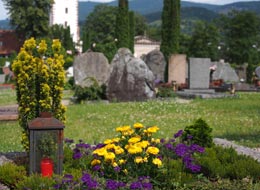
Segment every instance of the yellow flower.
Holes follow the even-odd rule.
[[[152,162],[154,162],[152,163],[158,166],[158,167],[162,165],[162,161],[158,158],[154,158]]]
[[[133,144],[139,142],[141,139],[141,137],[139,136],[135,136],[137,137],[133,137],[128,140],[128,144],[129,143]]]
[[[97,154],[99,156],[105,156],[103,155],[107,154],[107,150],[103,147],[104,148],[97,149],[93,151],[93,154]]]
[[[110,139],[106,139],[104,142],[104,144],[110,144],[114,142]]]
[[[136,145],[142,147],[144,149],[145,148],[150,144],[149,141],[143,141],[136,143]]]
[[[121,165],[126,163],[126,160],[122,159],[120,159],[119,162],[120,166]]]
[[[117,167],[119,165],[115,162],[113,162],[112,165],[113,167]]]
[[[146,151],[149,155],[150,154],[157,155],[159,153],[159,149],[156,147],[148,147]]]
[[[128,174],[128,170],[126,169],[125,169],[122,171],[126,174]]]
[[[154,133],[158,131],[160,129],[156,126],[152,126],[154,127],[149,127],[147,130],[148,133]]]
[[[135,163],[140,164],[138,163],[143,163],[143,158],[139,156],[135,158]]]
[[[124,132],[129,130],[132,128],[129,126],[120,126],[122,127],[117,127],[116,130],[118,132]]]
[[[104,155],[105,161],[113,161],[115,157],[115,154],[111,152],[108,152]]]
[[[113,138],[112,141],[114,143],[116,143],[120,141],[120,138]]]
[[[145,127],[140,123],[135,123],[134,126],[134,128],[139,129]]]
[[[156,139],[152,138],[151,142],[158,144],[160,143],[160,139]]]
[[[100,160],[96,159],[95,159],[91,162],[91,166],[99,165],[101,162]]]
[[[143,162],[148,162],[148,158],[146,157],[144,157],[143,160]]]
[[[116,146],[114,149],[116,154],[118,154],[116,155],[120,154],[124,153],[124,149],[119,146]]]
[[[134,145],[131,145],[127,147],[128,153],[133,154],[137,154],[142,152],[142,148]]]

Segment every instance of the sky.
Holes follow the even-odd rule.
[[[253,1],[251,0],[186,0],[186,1],[202,3],[206,3],[220,5],[236,2],[243,1]],[[3,2],[4,1],[0,0],[0,20],[3,20],[7,18],[8,17],[7,12],[4,7]],[[96,2],[110,2],[114,0],[92,0],[91,1]],[[80,0],[81,1],[89,1],[91,0]]]

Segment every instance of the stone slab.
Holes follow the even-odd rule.
[[[187,73],[187,66],[186,55],[184,54],[175,54],[171,56],[169,60],[168,73],[168,80],[169,82],[174,81],[176,81],[177,84],[184,84],[186,83]]]
[[[188,71],[189,77],[189,88],[191,89],[195,88],[196,89],[207,89],[209,88],[210,72],[211,60],[208,58],[190,58],[189,61],[189,67]]]

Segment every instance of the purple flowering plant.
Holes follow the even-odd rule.
[[[72,140],[66,139],[65,141],[66,147],[70,149],[70,153],[71,159],[65,168],[72,167],[82,171],[82,177],[78,179],[75,179],[68,174],[64,176],[62,180],[56,185],[56,189],[65,189],[64,187],[71,189],[83,188],[90,189],[106,189],[110,190],[123,189],[153,189],[153,184],[157,184],[165,185],[165,179],[173,177],[169,174],[178,172],[189,173],[197,173],[200,171],[200,167],[196,161],[196,155],[204,152],[204,148],[198,145],[192,143],[192,136],[188,136],[188,140],[184,141],[182,139],[183,131],[181,130],[174,134],[172,138],[168,139],[154,139],[152,135],[160,129],[156,126],[150,127],[144,127],[141,123],[137,123],[132,126],[122,126],[115,129],[121,134],[118,137],[110,139],[106,139],[103,143],[95,145],[90,145],[85,143],[81,140],[76,145]],[[169,163],[173,161],[180,165],[182,169],[181,171],[176,171]]]

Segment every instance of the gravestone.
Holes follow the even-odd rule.
[[[107,84],[107,96],[108,100],[113,101],[141,101],[149,99],[155,97],[154,84],[154,76],[152,72],[145,63],[142,59],[134,57],[129,49],[124,48],[120,48],[117,53],[114,57],[111,63],[111,72],[110,77]]]
[[[238,76],[240,81],[246,81],[247,79],[247,70],[248,64],[244,64],[242,65],[236,66],[235,70]]]
[[[226,63],[222,60],[218,62],[212,62],[213,65],[216,65],[217,68],[213,74],[213,80],[216,80],[221,79],[225,82],[228,83],[232,83],[239,82],[239,78],[235,71],[236,70],[232,68],[229,63]]]
[[[186,55],[182,54],[174,54],[173,56],[172,54],[169,60],[168,71],[168,80],[169,82],[176,81],[176,84],[184,84],[186,83],[187,73],[187,66]]]
[[[207,89],[209,88],[210,74],[211,60],[208,58],[190,58],[189,61],[189,67],[188,71],[189,79],[189,88],[192,89]]]
[[[99,85],[105,84],[107,81],[109,77],[110,73],[110,66],[108,60],[104,55],[103,53],[95,52],[86,52],[76,57],[74,62],[73,65],[73,73],[75,81],[75,84],[80,86],[83,87],[88,87],[92,85],[93,83],[94,82],[90,79],[96,79]]]
[[[153,73],[156,81],[164,81],[164,75],[166,64],[166,62],[164,56],[161,51],[157,50],[153,50],[146,55],[142,57],[142,58],[146,64]]]
[[[6,83],[5,82],[5,74],[0,74],[0,84]]]

